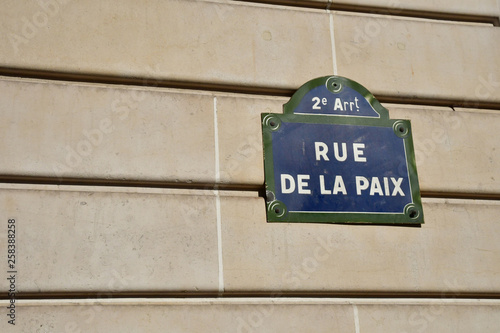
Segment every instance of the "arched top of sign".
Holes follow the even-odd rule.
[[[349,117],[355,117],[383,119],[389,119],[388,110],[384,108],[376,98],[364,87],[355,81],[339,76],[324,76],[309,81],[300,87],[294,94],[288,103],[284,104],[284,114],[319,115]]]

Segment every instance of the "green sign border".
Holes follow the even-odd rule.
[[[389,118],[389,113],[369,91],[357,82],[338,76],[326,76],[311,80],[299,88],[285,105],[283,114],[261,113],[263,139],[267,219],[268,222],[340,223],[345,224],[372,224],[395,225],[419,225],[424,223],[424,219],[419,186],[412,135],[411,122],[407,120]],[[354,125],[393,128],[395,134],[403,139],[406,152],[406,159],[413,202],[405,206],[403,213],[372,213],[314,212],[289,212],[283,203],[275,199],[275,181],[272,144],[272,132],[280,127],[281,122],[320,124]],[[371,117],[342,116],[319,114],[294,114],[293,112],[303,98],[311,89],[326,84],[330,92],[334,94],[341,91],[345,86],[349,87],[360,93],[380,116],[379,118]]]

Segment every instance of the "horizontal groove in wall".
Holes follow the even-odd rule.
[[[176,183],[156,181],[117,179],[74,178],[62,178],[44,177],[22,176],[12,176],[0,175],[0,183],[15,184],[57,185],[78,186],[94,186],[144,188],[175,189],[210,190],[233,191],[245,191],[258,192],[260,197],[265,198],[265,189],[264,185],[226,183],[228,184],[198,183]],[[500,200],[500,193],[489,193],[445,192],[425,191],[421,191],[421,198],[459,199],[482,200]]]
[[[21,79],[25,78],[58,81],[78,82],[117,85],[125,85],[139,87],[168,88],[173,89],[200,90],[214,92],[283,97],[291,97],[298,87],[289,89],[276,87],[256,86],[248,86],[225,84],[219,84],[200,82],[162,80],[155,78],[133,77],[118,76],[95,74],[89,73],[85,74],[38,70],[0,67],[0,76],[13,77]],[[464,100],[442,99],[428,98],[416,96],[394,96],[377,94],[375,97],[382,103],[436,106],[457,107],[481,109],[500,109],[500,103],[462,99]]]
[[[243,2],[250,2],[274,5],[308,8],[331,10],[351,12],[407,17],[438,20],[464,22],[485,23],[492,24],[495,26],[500,26],[499,17],[493,16],[471,15],[467,14],[449,13],[433,11],[423,11],[400,8],[389,8],[373,6],[368,6],[349,4],[340,4],[333,2],[289,0],[237,0]]]
[[[10,176],[0,175],[0,183],[17,184],[55,185],[86,186],[130,187],[177,189],[208,190],[235,191],[251,191],[258,192],[263,197],[264,188],[263,186],[247,184],[222,184],[186,182],[173,183],[173,182],[152,181],[140,180],[116,179],[77,178],[57,178],[49,177],[15,176]]]
[[[270,87],[238,86],[212,83],[182,81],[164,80],[155,78],[133,77],[117,76],[87,73],[87,74],[62,72],[41,70],[0,67],[0,75],[21,78],[25,78],[64,81],[107,84],[126,85],[144,87],[152,87],[182,89],[199,90],[219,92],[227,92],[279,96],[291,96],[295,90],[282,88]]]
[[[421,197],[426,198],[452,199],[456,199],[489,200],[500,200],[500,194],[496,193],[466,193],[444,192],[421,191]]]
[[[451,107],[455,107],[475,109],[500,109],[500,103],[496,103],[480,101],[468,100],[464,99],[462,100],[444,99],[428,98],[416,96],[410,97],[395,96],[383,95],[377,94],[379,95],[374,96],[382,103],[404,104],[413,105],[434,106]]]
[[[79,292],[73,292],[33,293],[20,293],[16,294],[16,300],[39,300],[62,299],[110,299],[133,298],[183,298],[192,299],[212,297],[217,298],[279,298],[283,299],[290,298],[374,298],[397,299],[407,298],[424,299],[439,299],[443,300],[452,299],[500,299],[500,293],[483,292],[460,292],[458,291],[450,292],[377,292],[363,291],[357,292],[293,291],[294,292],[280,291],[224,292],[222,295],[218,292],[199,292],[195,293],[169,292],[114,292],[87,292],[83,291]],[[9,298],[7,293],[0,293],[0,300],[7,300]]]

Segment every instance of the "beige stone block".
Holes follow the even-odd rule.
[[[481,102],[500,103],[500,42],[500,31],[494,27],[425,20],[405,19],[388,16],[336,13],[334,17],[336,56],[339,75],[348,77],[362,84],[376,96],[381,95],[403,98],[434,100],[451,100],[455,103],[465,103],[469,105]]]
[[[498,152],[500,140],[500,134],[498,130],[500,119],[500,114],[496,111],[465,109],[461,112],[448,108],[386,104],[392,118],[410,119],[412,123],[413,137],[420,186],[423,191],[450,192],[487,194],[500,192],[500,156]]]
[[[50,10],[34,2],[12,1],[6,2],[0,15],[0,43],[5,46],[0,50],[0,66],[81,74],[92,74],[147,78],[150,85],[156,79],[169,81],[287,88],[297,87],[311,78],[332,73],[333,69],[329,19],[326,13],[314,10],[268,6],[238,2],[215,1],[149,0],[145,2],[108,0],[95,0],[90,2],[68,1],[54,1]]]
[[[16,258],[15,269],[18,273],[16,288],[19,293],[76,292],[100,293],[104,298],[110,293],[137,292],[216,292],[218,288],[218,263],[216,213],[215,199],[212,192],[201,194],[197,192],[155,190],[148,193],[134,190],[112,189],[80,188],[45,186],[40,190],[35,187],[31,190],[10,188],[0,190],[0,208],[5,223],[0,236],[0,248],[7,249],[7,219],[15,219]],[[8,279],[1,279],[0,288],[3,292],[9,289]]]
[[[454,302],[445,302],[448,300],[437,300],[433,302],[429,301],[425,302],[412,302],[396,301],[397,304],[375,305],[358,305],[357,310],[359,314],[359,331],[362,332],[368,331],[378,333],[389,332],[405,332],[409,333],[426,332],[447,332],[451,333],[460,332],[498,332],[500,329],[500,309],[499,305],[496,301],[492,302],[485,300],[458,301]]]
[[[333,332],[354,332],[353,308],[340,302],[331,304],[321,302],[287,301],[275,300],[271,302],[252,299],[235,300],[212,299],[181,299],[177,301],[170,299],[136,299],[73,301],[69,300],[57,301],[19,301],[15,328],[8,324],[5,318],[0,323],[0,329],[6,332],[31,332],[37,330],[44,332],[133,332],[235,332],[240,333],[263,332]],[[0,301],[2,308],[6,305],[6,301]]]
[[[16,219],[16,258],[15,269],[19,274],[17,289],[20,293],[61,293],[86,292],[104,295],[111,293],[188,292],[265,293],[276,295],[299,292],[331,294],[347,293],[442,294],[460,296],[481,293],[496,293],[500,284],[497,263],[500,258],[499,232],[496,227],[500,206],[498,201],[424,199],[425,224],[420,228],[385,226],[362,226],[295,223],[266,223],[264,200],[249,192],[246,196],[242,193],[220,192],[220,212],[212,191],[53,186],[5,185],[0,192],[0,206],[6,219]],[[0,234],[0,244],[6,249],[7,231]],[[5,278],[0,285],[1,290],[8,290],[9,282]],[[222,243],[217,239],[220,230]]]
[[[167,182],[213,182],[215,175],[213,97],[203,93],[194,93],[172,90],[69,83],[34,80],[4,79],[0,83],[0,115],[3,120],[0,125],[0,150],[2,154],[0,169],[2,175],[28,176],[92,178],[123,180],[149,180]]]
[[[270,98],[260,97],[257,98],[238,95],[232,96],[217,96],[217,111],[219,134],[219,151],[221,182],[259,185],[264,184],[263,154],[261,114],[266,112],[283,113],[283,104],[287,102],[289,98],[281,97],[274,97]]]
[[[500,212],[500,202],[494,201],[423,199],[425,223],[422,227],[365,226],[297,223],[266,223],[264,198],[224,198],[221,202],[222,230],[225,292],[265,292],[277,294],[290,292],[351,293],[459,293],[496,293],[500,286],[500,269],[497,264],[500,259],[499,231],[497,223]]]

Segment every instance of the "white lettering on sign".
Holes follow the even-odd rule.
[[[356,176],[356,187],[357,195],[361,195],[361,192],[369,187],[369,183],[368,179],[362,176]]]
[[[288,174],[281,174],[281,192],[284,194],[289,194],[294,192],[296,188],[296,183],[294,177]],[[309,186],[307,181],[311,177],[308,175],[303,175],[299,174],[297,177],[297,186],[299,194],[311,194],[311,190],[307,188]]]
[[[358,112],[360,111],[358,101],[360,100],[356,97],[354,97],[354,100],[343,100],[340,98],[335,98],[333,109],[335,111],[343,111]],[[320,99],[320,98],[316,96],[311,99],[313,103],[312,108],[314,110],[321,110],[322,106],[326,106],[328,103],[328,99],[324,97]]]
[[[314,103],[312,108],[316,110],[320,110],[321,109],[320,102],[320,98],[318,97],[313,97],[312,100]],[[321,102],[323,105],[327,105],[327,98],[323,98],[322,97]]]
[[[289,194],[294,192],[295,190],[295,183],[294,179],[291,175],[287,174],[281,174],[281,192],[284,194]],[[287,185],[287,180],[289,185],[288,187]]]
[[[325,161],[329,161],[328,152],[328,147],[326,143],[322,142],[314,142],[315,150],[315,157],[316,161],[320,161],[322,159]],[[341,143],[341,149],[339,149],[338,142],[333,142],[333,146],[334,156],[337,161],[342,162],[346,161],[348,156],[347,155],[347,143]],[[363,150],[361,150],[365,148],[365,143],[353,143],[353,153],[355,162],[367,162],[366,157],[362,156],[363,154]]]
[[[281,194],[291,194],[295,192],[306,195],[312,194],[313,190],[317,193],[318,190],[321,195],[347,195],[347,191],[344,180],[343,175],[336,175],[328,180],[326,175],[319,175],[319,189],[310,189],[311,176],[306,174],[299,174],[295,175],[287,174],[280,174]],[[359,197],[365,191],[371,196],[406,196],[401,187],[404,178],[384,177],[373,177],[369,178],[357,175],[348,180],[348,184],[355,183],[356,193]],[[328,155],[329,151],[328,145],[323,142],[314,142],[315,161],[330,161],[330,157],[334,158],[336,161],[343,162],[348,159],[347,143],[343,142],[333,142],[333,157]],[[365,143],[352,143],[352,160],[355,162],[366,163],[367,159],[364,155]],[[318,184],[314,181],[313,184]]]
[[[324,175],[320,175],[319,177],[320,181],[320,193],[323,195],[329,195],[333,192],[330,190],[325,189],[324,179]]]
[[[364,149],[365,147],[364,143],[353,143],[353,147],[354,161],[357,162],[366,162],[366,157],[362,157],[361,155],[363,155],[363,151],[359,149]]]
[[[334,111],[355,111],[359,112],[358,98],[356,97],[355,96],[354,101],[344,101],[343,102],[341,98],[336,98],[334,104]]]
[[[405,195],[400,186],[402,186],[401,185],[403,178],[398,178],[397,182],[395,179],[396,178],[391,177],[391,181],[393,182],[394,188],[392,195],[392,196],[396,196],[398,192],[401,196],[405,196]]]
[[[380,178],[378,177],[371,177],[371,179],[363,176],[354,176],[357,196],[364,194],[363,191],[368,191],[370,196],[405,196],[405,194],[401,188],[403,178],[385,177]],[[309,188],[310,175],[299,174],[295,177],[289,174],[281,174],[281,193],[286,194],[294,193],[297,189],[297,194],[310,194],[313,192]],[[332,180],[325,180],[325,175],[319,175],[319,193],[322,195],[348,195],[343,177],[337,174],[333,180],[333,187],[332,184]],[[392,192],[389,190],[392,184]]]
[[[384,196],[384,194],[381,187],[379,179],[376,177],[372,177],[371,188],[370,186],[370,191],[369,195],[372,196],[375,194],[377,194],[380,196]]]
[[[347,191],[343,180],[343,177],[339,175],[336,176],[334,181],[333,190],[330,190],[326,189],[325,184],[324,175],[320,175],[319,177],[320,181],[320,193],[323,195],[328,195],[332,194],[333,195],[337,195],[340,191],[343,195],[347,195]]]
[[[316,161],[320,161],[321,157],[326,161],[329,161],[329,159],[327,155],[328,150],[328,146],[325,143],[321,142],[315,142],[315,151]]]
[[[334,152],[335,158],[339,161],[345,161],[347,158],[346,147],[346,143],[342,143],[342,150],[343,152],[341,157],[339,154],[338,143],[336,142],[333,143],[334,148]]]
[[[371,196],[377,194],[380,196],[397,196],[398,194],[401,196],[405,196],[404,192],[402,191],[401,186],[403,178],[398,178],[390,177],[393,187],[392,195],[389,189],[389,177],[383,177],[384,189],[382,189],[382,186],[378,177],[372,177],[371,182],[368,178],[361,176],[355,176],[356,185],[356,189],[357,195],[361,195],[362,191],[366,190],[370,187],[369,194]]]
[[[298,189],[298,193],[301,194],[311,194],[311,190],[307,189],[308,183],[305,181],[310,179],[310,176],[308,175],[298,175],[297,177]]]

